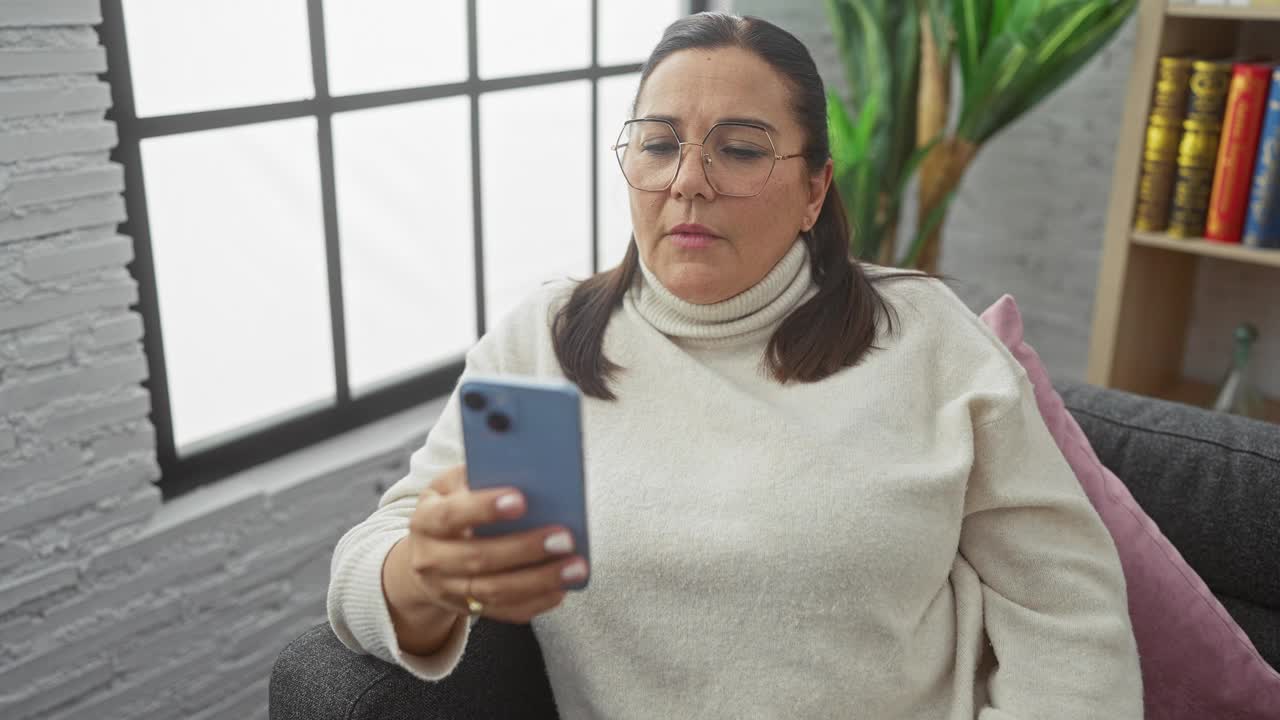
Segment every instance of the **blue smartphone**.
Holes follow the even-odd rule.
[[[581,398],[577,387],[566,381],[508,377],[470,377],[459,388],[463,439],[469,487],[473,490],[510,486],[519,487],[526,499],[526,513],[520,518],[474,527],[475,535],[489,537],[556,524],[568,527],[574,542],[574,553],[590,561],[587,522],[581,420]],[[586,578],[568,589],[582,590],[587,584]]]

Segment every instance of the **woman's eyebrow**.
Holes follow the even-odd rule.
[[[771,132],[777,132],[776,128],[771,124],[764,120],[752,117],[740,116],[742,117],[722,117],[715,121],[717,123],[742,123],[760,126]],[[681,123],[680,119],[674,116],[661,114],[651,114],[638,119],[665,120],[680,129]]]

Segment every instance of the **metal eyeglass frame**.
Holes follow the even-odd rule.
[[[771,135],[766,128],[756,124],[736,121],[717,122],[709,129],[701,142],[682,141],[674,126],[667,120],[648,118],[638,118],[624,122],[619,137],[625,132],[628,125],[640,122],[661,123],[667,125],[678,142],[678,154],[676,170],[667,184],[660,188],[655,189],[639,188],[632,184],[625,171],[622,158],[617,152],[619,148],[625,147],[628,143],[614,144],[609,147],[614,153],[625,181],[634,189],[647,192],[663,192],[670,188],[678,176],[683,164],[684,150],[685,145],[698,146],[703,160],[700,164],[706,181],[718,194],[733,197],[753,197],[759,195],[766,186],[778,161],[801,157],[803,153],[779,155],[773,142]],[[705,143],[712,133],[721,126],[737,126],[757,129],[764,133],[769,142],[773,161],[768,173],[755,193],[747,194],[738,194],[722,192],[714,185],[705,168],[712,163],[712,158],[704,151]]]

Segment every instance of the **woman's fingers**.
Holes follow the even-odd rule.
[[[474,492],[464,489],[456,489],[446,494],[424,492],[410,519],[410,530],[436,538],[454,538],[469,535],[465,531],[475,526],[488,524],[501,520],[517,518],[524,514],[525,504],[522,494],[516,488],[497,488]]]
[[[473,528],[524,515],[526,508],[522,492],[512,487],[472,491],[467,481],[465,465],[444,470],[422,491],[410,520],[408,564],[425,596],[437,605],[464,613],[468,595],[485,605],[484,616],[508,622],[524,623],[562,603],[566,585],[578,583],[588,572],[585,560],[575,555],[571,533],[563,527],[551,526],[494,537],[475,537]]]
[[[549,559],[566,556],[574,550],[571,533],[566,528],[552,526],[490,538],[476,538],[461,540],[443,540],[429,539],[424,547],[424,558],[414,566],[421,572],[452,576],[471,577],[505,572],[541,563]]]
[[[435,582],[447,594],[464,597],[468,595],[486,605],[486,616],[493,616],[490,610],[521,607],[542,596],[564,592],[565,585],[576,582],[588,573],[585,560],[576,556],[532,567],[504,573],[475,576],[439,576]]]
[[[442,495],[447,495],[460,490],[469,489],[465,463],[451,467],[443,471],[432,480],[428,489]]]

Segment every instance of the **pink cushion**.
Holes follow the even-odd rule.
[[[1245,633],[1131,495],[1126,486],[1100,462],[1081,428],[1064,406],[1035,350],[1024,342],[1022,319],[1013,297],[1004,294],[980,317],[1028,372],[1043,419],[1116,543],[1126,581],[1131,619],[1140,655],[1147,720],[1201,720],[1206,718],[1242,720],[1275,720],[1280,717],[1280,675],[1263,660]]]

